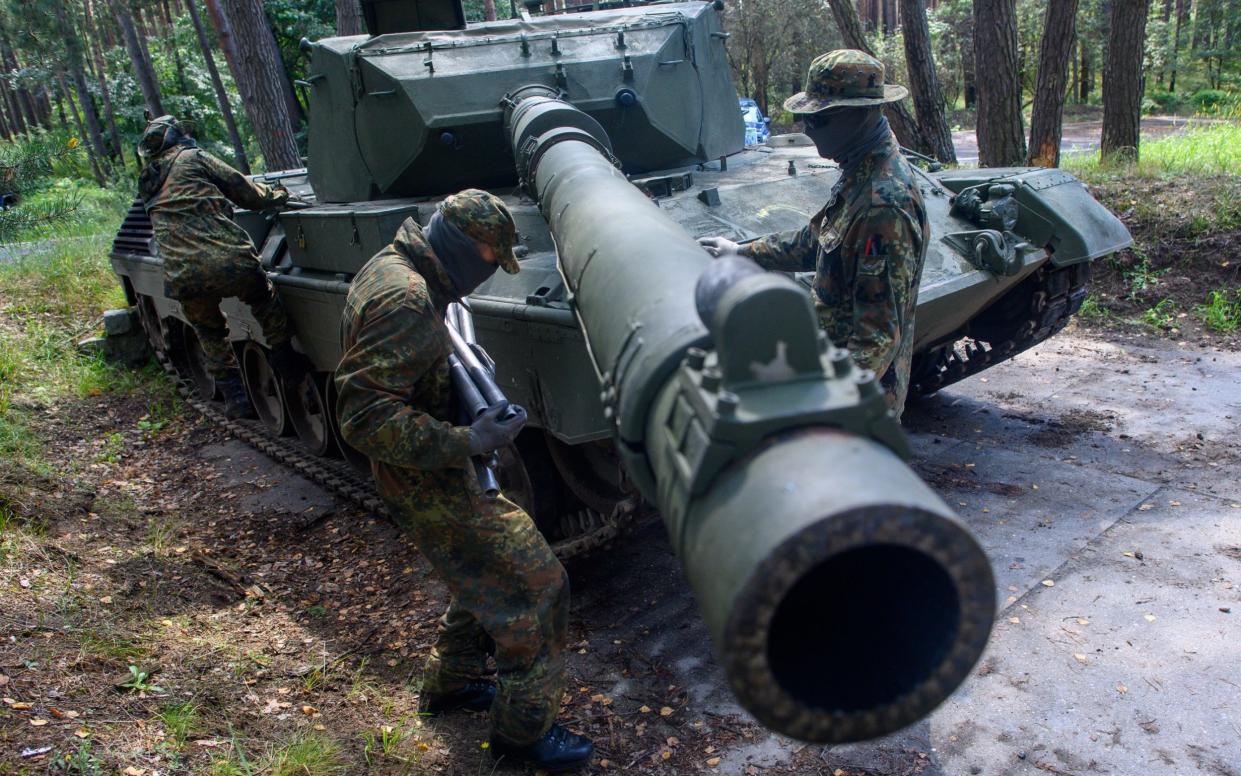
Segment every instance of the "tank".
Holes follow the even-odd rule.
[[[309,167],[259,177],[283,183],[314,206],[275,214],[235,213],[255,243],[317,375],[293,388],[272,377],[261,326],[236,299],[223,305],[258,421],[229,423],[234,432],[358,503],[383,510],[366,485],[365,462],[335,431],[331,375],[341,356],[338,325],[351,278],[408,217],[425,224],[441,197],[468,186],[485,187],[505,199],[518,225],[521,273],[498,273],[468,299],[477,341],[495,359],[495,383],[530,412],[528,427],[498,462],[503,490],[526,508],[562,558],[599,548],[642,520],[661,518],[687,573],[729,682],[743,706],[774,730],[812,742],[844,742],[884,735],[926,715],[961,683],[982,652],[995,614],[995,585],[987,559],[960,520],[905,464],[906,441],[873,379],[819,333],[809,299],[809,277],[764,273],[745,261],[713,262],[693,238],[718,233],[740,241],[802,225],[823,203],[840,171],[816,155],[804,136],[780,136],[747,151],[717,3],[655,3],[468,25],[453,0],[366,0],[368,35],[302,42],[311,62]],[[915,390],[929,393],[1057,332],[1081,304],[1091,262],[1130,243],[1123,226],[1066,172],[1025,169],[919,172],[933,231],[919,298]],[[135,204],[112,246],[111,261],[158,357],[179,375],[194,406],[223,423],[196,339],[175,301],[163,295],[162,262],[141,204]]]

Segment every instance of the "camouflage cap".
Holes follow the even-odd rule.
[[[836,108],[874,106],[897,101],[909,94],[905,87],[897,85],[884,85],[885,67],[879,60],[859,50],[843,49],[821,54],[810,65],[805,84],[805,89],[786,100],[783,107],[793,113],[808,114]]]
[[[443,217],[459,228],[473,239],[488,244],[494,249],[500,267],[510,274],[515,274],[521,270],[513,249],[517,237],[514,220],[508,209],[500,199],[488,192],[477,189],[467,189],[442,200],[438,208]]]
[[[138,155],[144,158],[149,158],[157,156],[164,150],[174,144],[177,138],[184,134],[177,119],[169,114],[154,119],[149,122],[140,139],[137,146]]]

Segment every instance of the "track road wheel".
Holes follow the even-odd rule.
[[[268,363],[266,350],[253,341],[248,341],[242,349],[242,365],[243,379],[247,393],[261,422],[276,435],[281,436],[292,434],[293,428],[286,410],[284,386]]]
[[[332,428],[331,409],[327,402],[323,375],[311,372],[297,386],[287,386],[285,395],[289,421],[302,445],[315,455],[322,456],[330,455],[335,450],[336,444]]]

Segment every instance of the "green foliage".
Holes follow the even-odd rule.
[[[1207,327],[1221,333],[1233,333],[1241,326],[1241,288],[1229,290],[1225,289],[1219,289],[1212,291],[1206,303],[1196,307],[1195,312]]]
[[[1219,89],[1203,89],[1194,93],[1190,99],[1190,103],[1199,113],[1208,114],[1214,114],[1226,111],[1238,105],[1238,97],[1232,93]]]
[[[0,211],[0,244],[26,238],[66,223],[74,215],[81,201],[76,193],[60,190],[46,191],[50,180],[59,173],[76,172],[76,161],[80,156],[78,139],[61,134],[37,133],[13,143],[0,144],[0,194],[10,199],[10,206]]]
[[[53,772],[58,773],[71,774],[75,776],[101,776],[104,772],[102,764],[92,753],[92,742],[88,739],[77,742],[77,747],[71,753],[63,755],[54,761],[52,766]]]
[[[1154,328],[1161,329],[1171,328],[1175,322],[1176,312],[1175,302],[1169,298],[1164,298],[1143,313],[1143,322]]]
[[[152,673],[141,669],[137,666],[132,664],[128,667],[130,675],[128,679],[118,685],[118,688],[129,692],[138,693],[163,693],[163,688],[151,681]]]

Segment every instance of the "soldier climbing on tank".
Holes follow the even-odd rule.
[[[378,491],[403,528],[445,583],[452,595],[425,668],[419,707],[430,715],[454,710],[491,711],[490,752],[550,770],[568,770],[587,763],[594,749],[590,741],[555,724],[564,688],[564,652],[569,608],[568,575],[527,513],[503,496],[488,497],[482,491],[469,459],[511,444],[525,423],[525,411],[510,404],[492,407],[470,426],[454,425],[448,357],[452,350],[444,319],[447,305],[466,296],[501,267],[511,274],[520,270],[512,249],[516,234],[511,214],[497,197],[473,188],[445,199],[424,229],[411,218],[402,225],[393,242],[364,265],[350,285],[342,322],[343,358],[335,374],[339,397],[336,409],[344,439],[369,457]],[[487,652],[494,654],[497,683],[486,680]]]
[[[290,386],[299,383],[311,368],[307,359],[293,348],[287,318],[247,233],[232,219],[232,204],[255,210],[279,209],[291,196],[286,188],[255,182],[197,146],[176,118],[164,115],[150,122],[138,143],[138,155],[146,161],[139,180],[139,192],[152,223],[155,239],[163,258],[165,293],[179,302],[202,347],[208,369],[224,397],[229,418],[249,417],[254,413],[238,376],[236,359],[228,339],[227,323],[219,307],[222,298],[236,297],[251,307],[269,347],[271,364]]]
[[[913,174],[882,112],[882,105],[904,98],[905,87],[884,84],[884,64],[859,50],[836,50],[817,57],[810,66],[804,91],[790,97],[784,105],[802,124],[821,156],[838,162],[842,172],[826,204],[802,229],[769,235],[743,246],[718,236],[698,240],[715,257],[735,253],[752,258],[765,269],[785,271],[815,271],[814,300],[821,325],[836,346],[849,349],[858,365],[875,372],[898,418],[905,404],[913,352],[914,315],[926,248],[928,226],[923,200]]]

